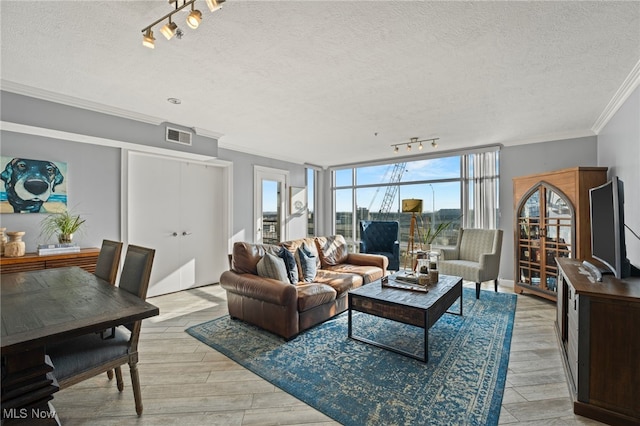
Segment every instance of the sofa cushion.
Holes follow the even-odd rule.
[[[354,274],[348,274],[322,269],[324,270],[319,270],[314,281],[331,286],[337,293],[337,297],[348,291],[359,287],[363,285],[363,280],[362,276]]]
[[[304,281],[303,272],[301,262],[299,256],[298,249],[303,246],[306,246],[307,250],[315,257],[316,263],[316,270],[320,269],[320,260],[317,249],[316,244],[313,237],[309,238],[303,238],[282,242],[279,244],[293,254],[296,260],[299,274],[299,281]]]
[[[336,299],[337,291],[331,287],[327,285],[315,283],[305,283],[303,284],[298,284],[296,287],[298,295],[298,311],[303,312],[318,306],[331,302]]]
[[[327,266],[337,265],[346,262],[349,253],[348,247],[344,238],[341,234],[329,237],[318,237],[314,239],[318,247],[318,252],[320,256],[321,264],[324,269]]]
[[[317,271],[317,256],[314,256],[304,243],[297,251],[297,255],[301,266],[302,274],[302,281],[307,282],[313,282],[315,278]]]
[[[324,270],[345,274],[357,274],[363,278],[363,284],[367,284],[382,278],[383,274],[384,274],[382,269],[376,266],[364,266],[348,264],[338,264],[340,265],[327,266]]]
[[[232,269],[239,274],[246,273],[258,275],[257,264],[267,252],[272,254],[276,254],[280,251],[280,247],[276,245],[262,244],[256,244],[245,242],[235,242],[233,246],[232,261]]]
[[[285,247],[281,247],[279,255],[284,261],[290,283],[293,284],[297,284],[299,281],[299,273],[296,260],[294,255]]]
[[[266,252],[262,259],[257,264],[257,269],[258,275],[262,277],[275,279],[279,281],[290,282],[284,260],[278,256]]]

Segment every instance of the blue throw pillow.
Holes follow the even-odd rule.
[[[313,282],[315,278],[317,270],[316,265],[316,258],[303,244],[298,250],[298,254],[302,270],[302,275],[305,282]]]
[[[278,255],[284,260],[285,266],[287,270],[289,281],[293,284],[297,284],[299,281],[298,270],[296,261],[294,255],[290,251],[283,247],[282,247]]]

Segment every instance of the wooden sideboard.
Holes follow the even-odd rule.
[[[574,413],[614,425],[640,425],[640,278],[634,277],[620,280],[610,275],[604,275],[602,282],[597,282],[579,260],[562,258],[558,260],[559,271],[557,309],[557,329],[574,403]]]
[[[20,257],[0,257],[0,273],[9,273],[38,270],[63,267],[77,266],[89,272],[94,273],[100,249],[98,248],[83,248],[77,253],[73,253],[46,255],[41,256],[36,253],[28,253]]]

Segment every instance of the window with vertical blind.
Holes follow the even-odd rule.
[[[452,223],[434,242],[438,245],[451,245],[456,243],[458,228],[498,228],[499,146],[459,152],[446,156],[403,157],[392,162],[336,167],[332,169],[332,215],[334,219],[334,233],[344,235],[347,240],[359,241],[359,220],[397,220],[400,224],[400,246],[406,248],[412,213],[402,213],[402,199],[422,199],[422,212],[417,215],[418,227],[423,233],[426,228],[436,228],[440,223]]]

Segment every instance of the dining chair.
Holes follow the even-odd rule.
[[[115,370],[118,391],[122,391],[124,387],[121,368],[125,363],[129,364],[136,410],[137,414],[141,415],[143,408],[141,396],[139,377],[137,368],[138,352],[137,348],[140,334],[141,321],[116,327],[114,337],[104,338],[95,333],[56,343],[47,347],[47,352],[54,366],[54,374],[59,383],[60,390],[110,370]],[[144,300],[146,298],[155,250],[133,245],[129,245],[126,252],[124,263],[119,282],[119,288]]]
[[[110,284],[115,285],[121,254],[123,243],[104,239],[102,243],[101,249],[98,257],[94,274],[99,277],[109,282]],[[115,332],[115,328],[110,328],[112,329],[99,332],[104,339],[106,331],[110,331],[113,336]],[[113,370],[108,370],[107,375],[110,380],[113,379],[114,375]]]
[[[123,243],[115,241],[107,240],[103,240],[99,255],[96,264],[95,275],[109,282],[110,284],[115,285],[119,265]]]

